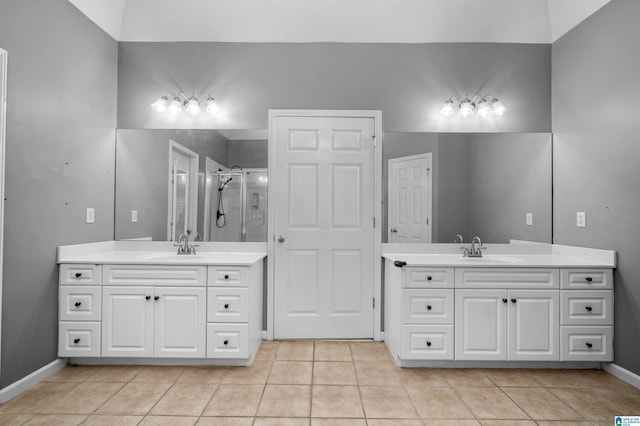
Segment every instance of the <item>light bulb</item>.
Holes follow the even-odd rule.
[[[197,115],[201,112],[199,100],[193,95],[193,96],[189,98],[185,104],[186,104],[186,111],[193,115]]]
[[[206,108],[206,112],[209,114],[213,116],[217,115],[219,113],[220,109],[217,103],[213,97],[209,96],[208,97],[206,103],[207,104]]]
[[[475,104],[470,100],[466,97],[462,102],[460,106],[460,114],[463,118],[467,118],[468,116],[472,114],[475,108]]]
[[[445,102],[445,103],[442,109],[441,109],[440,113],[446,117],[451,116],[455,113],[453,103],[454,102],[450,99]]]
[[[489,103],[486,99],[487,98],[482,98],[478,104],[477,109],[477,113],[479,117],[485,118],[489,117],[491,113],[491,109]]]
[[[175,115],[181,113],[183,108],[183,102],[181,101],[176,97],[171,100],[171,101],[167,109],[167,112],[172,115]]]
[[[495,114],[499,116],[501,116],[505,113],[507,109],[506,108],[498,99],[494,98],[492,101],[492,109]]]
[[[154,111],[162,113],[166,111],[167,110],[168,100],[167,96],[160,96],[152,105],[151,103],[151,107]]]

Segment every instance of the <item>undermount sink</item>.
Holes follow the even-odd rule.
[[[458,261],[466,263],[489,264],[508,264],[519,263],[520,259],[513,257],[489,256],[483,257],[463,257],[458,259]]]

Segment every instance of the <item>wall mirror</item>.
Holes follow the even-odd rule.
[[[147,239],[163,241],[174,240],[181,234],[188,234],[190,239],[198,237],[205,241],[266,241],[267,217],[267,130],[188,130],[118,129],[116,143],[115,239]]]
[[[487,243],[508,243],[511,239],[550,243],[552,239],[552,135],[547,133],[418,133],[384,132],[383,137],[383,213],[382,242],[418,242],[453,243],[457,234],[462,235],[466,244],[476,235]]]

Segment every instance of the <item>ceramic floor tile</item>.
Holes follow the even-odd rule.
[[[87,381],[94,382],[129,382],[139,374],[143,367],[139,366],[119,366],[116,365],[112,366],[95,366],[95,373],[87,379]]]
[[[536,426],[536,422],[529,420],[480,420],[481,426]]]
[[[316,342],[315,346],[314,359],[316,361],[352,361],[350,345],[348,342]]]
[[[304,361],[275,361],[272,366],[267,382],[270,384],[311,384],[312,376],[313,363]]]
[[[629,386],[630,387],[612,388],[607,387],[601,388],[595,388],[593,389],[595,393],[611,401],[615,401],[615,406],[621,410],[619,414],[622,415],[632,416],[633,415],[637,416],[640,411],[640,389]]]
[[[60,400],[69,392],[79,385],[78,383],[68,382],[40,382],[7,402],[0,406],[0,412],[5,413],[38,413],[56,401]]]
[[[426,419],[473,419],[475,418],[456,393],[453,388],[445,387],[408,387],[407,390],[421,418]]]
[[[45,414],[37,415],[33,417],[24,424],[26,426],[76,426],[81,424],[85,420],[86,416],[82,415],[67,415]]]
[[[325,418],[329,417],[342,418],[365,418],[358,386],[324,386],[314,385],[312,393],[312,398],[311,417],[321,417]]]
[[[266,385],[257,413],[257,417],[309,417],[310,413],[311,397],[311,386],[305,385]]]
[[[355,362],[356,377],[360,385],[375,385],[400,386],[403,384],[395,368],[391,363],[370,362]]]
[[[203,412],[202,416],[233,416],[238,417],[251,416],[255,416],[259,404],[264,390],[264,385],[229,385],[221,384],[216,390],[211,400]]]
[[[34,416],[33,414],[0,414],[0,426],[18,426],[23,424]]]
[[[618,409],[615,403],[601,396],[592,389],[586,388],[549,388],[547,389],[564,402],[575,411],[580,414],[588,420],[600,420],[613,419],[615,415],[619,415]]]
[[[254,424],[254,417],[201,417],[196,424],[198,426],[250,426]]]
[[[309,426],[309,418],[265,418],[257,417],[252,425],[257,426]]]
[[[572,375],[568,370],[554,369],[530,369],[526,371],[536,382],[545,387],[586,387],[585,383],[579,380],[578,376]]]
[[[95,414],[88,417],[82,424],[84,426],[111,426],[115,425],[122,426],[137,426],[144,416],[130,416],[108,415],[97,415]]]
[[[79,384],[72,390],[48,407],[41,411],[44,413],[51,414],[91,414],[107,401],[123,387],[126,383],[96,383],[84,382]]]
[[[165,393],[169,388],[171,384],[141,383],[134,383],[132,382],[127,384],[121,389],[110,399],[96,411],[96,414],[136,415],[145,416]]]
[[[558,420],[556,421],[537,421],[538,426],[592,426],[595,424],[587,421],[570,421]],[[612,422],[606,422],[607,426],[613,426]]]
[[[314,352],[314,342],[280,342],[276,354],[276,360],[305,361],[312,361]]]
[[[222,381],[223,384],[265,384],[271,368],[272,366],[272,362],[266,361],[255,361],[251,366],[243,367],[232,367],[228,372]]]
[[[477,420],[436,420],[424,419],[423,422],[424,426],[481,426]]]
[[[584,418],[577,413],[547,390],[543,388],[503,388],[502,390],[521,408],[534,420],[583,420]]]
[[[442,369],[441,372],[446,382],[451,386],[462,386],[466,387],[475,386],[487,387],[496,385],[487,377],[487,371],[483,369],[474,369],[452,368],[450,369]]]
[[[177,381],[184,372],[184,367],[168,366],[145,366],[136,377],[131,380],[134,382],[157,383],[169,383],[171,384]]]
[[[426,423],[419,420],[414,420],[404,419],[400,420],[396,419],[367,419],[367,425],[370,426],[421,426]],[[433,422],[433,426],[440,426],[444,425],[451,426],[479,426],[479,423],[469,424],[468,425],[463,421],[452,423],[445,423],[449,421],[445,421],[440,420]]]
[[[588,386],[597,388],[608,387],[620,388],[621,387],[629,387],[630,385],[614,376],[611,375],[602,370],[590,369],[592,370],[569,370],[570,374],[574,375],[578,380]]]
[[[352,418],[348,419],[332,418],[311,418],[311,426],[367,426],[367,420],[363,418],[361,419]]]
[[[263,341],[255,357],[255,360],[267,361],[271,361],[275,359],[279,343],[280,342],[268,341]]]
[[[314,362],[313,371],[313,384],[330,385],[357,385],[357,380],[353,362]]]
[[[382,342],[351,342],[350,346],[352,357],[354,361],[377,362],[377,361],[384,362],[390,362],[391,358],[388,352],[386,345]]]
[[[455,391],[466,405],[478,419],[492,420],[505,419],[516,420],[530,418],[516,404],[499,389],[495,387],[456,387]]]
[[[397,371],[401,379],[406,386],[449,386],[448,382],[445,380],[443,375],[440,370],[427,368],[399,368]]]
[[[485,371],[487,376],[496,386],[503,387],[537,387],[541,386],[528,372],[520,369],[489,369]]]
[[[215,384],[220,383],[229,371],[229,367],[205,366],[191,366],[189,367],[183,367],[183,373],[176,382],[177,383],[206,384]]]
[[[216,384],[174,384],[162,397],[150,411],[149,415],[182,416],[200,416],[211,399],[217,386]]]
[[[417,419],[419,417],[405,388],[400,386],[361,386],[360,390],[366,418],[393,418],[398,419],[413,418]]]
[[[195,425],[198,420],[198,417],[180,416],[147,416],[140,422],[139,426],[191,426]]]
[[[95,366],[67,366],[65,367],[46,379],[45,381],[64,382],[81,382],[86,380],[93,375],[98,371],[99,367]]]

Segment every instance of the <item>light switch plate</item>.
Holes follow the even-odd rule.
[[[137,210],[131,210],[131,222],[133,223],[137,223],[138,219],[138,214]]]
[[[533,224],[533,214],[531,213],[526,213],[526,225],[528,226],[532,226]]]
[[[94,208],[87,208],[86,211],[86,222],[87,224],[91,224],[94,223],[95,219],[95,212]]]
[[[586,227],[586,212],[577,212],[576,215],[576,226],[579,227],[583,228]]]

